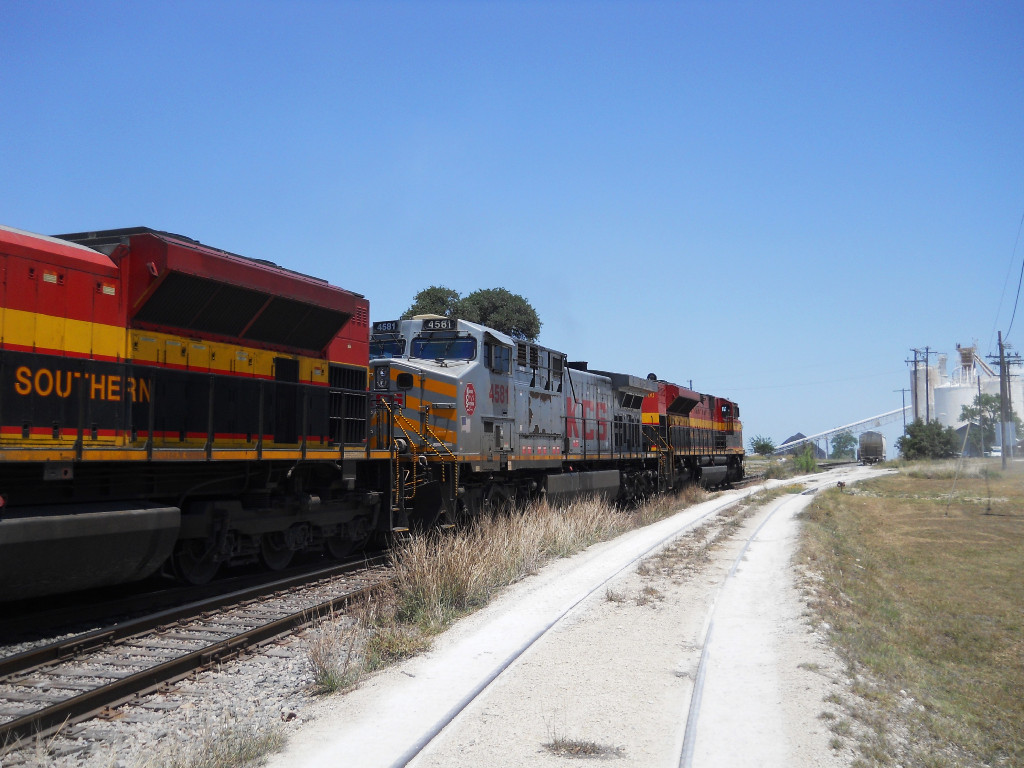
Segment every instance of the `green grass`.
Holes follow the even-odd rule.
[[[815,605],[855,672],[865,671],[870,682],[855,686],[862,705],[904,725],[910,735],[902,740],[887,740],[878,736],[860,740],[861,757],[871,765],[885,764],[884,754],[906,766],[959,765],[1024,765],[1024,469],[1001,476],[970,466],[965,472],[945,464],[908,466],[899,474],[819,495],[808,512],[801,554],[802,561],[825,578],[816,581]]]

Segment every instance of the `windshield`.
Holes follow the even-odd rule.
[[[475,358],[477,345],[476,339],[471,337],[449,338],[425,337],[415,337],[412,342],[410,357],[414,358],[456,360],[471,360]]]
[[[400,338],[395,339],[375,340],[371,339],[369,354],[370,359],[401,357],[405,351],[405,340]]]

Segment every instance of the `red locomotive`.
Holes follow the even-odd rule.
[[[0,600],[145,578],[168,561],[184,581],[205,582],[223,562],[262,559],[269,568],[283,568],[298,550],[318,545],[341,555],[377,527],[381,495],[361,488],[355,458],[364,458],[368,303],[364,297],[311,277],[207,247],[183,237],[141,228],[47,238],[3,227],[0,231],[0,259],[5,277],[0,298],[0,479]]]

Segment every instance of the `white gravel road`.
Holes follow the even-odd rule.
[[[855,755],[849,747],[836,747],[823,715],[833,707],[825,700],[848,685],[840,664],[809,621],[792,560],[799,530],[796,515],[810,497],[786,495],[765,505],[698,570],[683,576],[636,566],[642,559],[743,493],[734,490],[661,522],[555,563],[507,591],[484,610],[463,621],[439,638],[430,652],[372,677],[351,693],[320,701],[292,724],[287,748],[269,760],[271,768],[402,765],[413,755],[411,766],[554,766],[567,759],[544,746],[559,741],[580,751],[599,751],[620,766],[848,766]],[[816,488],[852,482],[877,470],[850,468],[801,480]],[[710,639],[701,662],[709,626]]]

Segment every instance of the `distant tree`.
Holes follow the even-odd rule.
[[[802,450],[798,453],[794,453],[793,458],[794,465],[797,471],[804,473],[813,473],[817,471],[818,467],[815,455],[814,448],[811,443],[805,443]]]
[[[848,430],[835,435],[832,439],[832,450],[831,459],[850,458],[854,458],[856,454],[857,439]]]
[[[950,427],[944,427],[937,421],[926,422],[918,419],[906,427],[906,434],[897,439],[896,446],[905,459],[936,459],[951,458],[957,455],[958,449],[957,433]]]
[[[774,453],[776,446],[774,442],[771,438],[760,435],[756,435],[750,439],[749,444],[752,452],[762,456],[768,456]]]
[[[523,296],[509,292],[505,288],[480,289],[470,294],[459,302],[457,311],[460,318],[496,329],[516,339],[533,341],[537,338],[542,324],[534,308]]]
[[[403,313],[402,318],[406,319],[423,314],[434,314],[449,317],[456,317],[458,313],[458,308],[461,298],[458,292],[443,286],[430,286],[416,294],[413,304]]]
[[[980,394],[975,396],[972,405],[963,405],[961,411],[960,420],[970,422],[971,426],[968,435],[968,441],[978,455],[995,444],[995,425],[1001,421],[1001,396],[994,394]],[[1019,433],[1021,429],[1021,419],[1014,412],[1011,417]]]
[[[417,294],[412,305],[403,313],[402,318],[406,319],[422,314],[433,314],[462,319],[488,326],[519,340],[534,341],[539,334],[542,323],[534,308],[523,296],[512,293],[503,288],[480,289],[462,298],[458,292],[443,286],[430,286]]]

